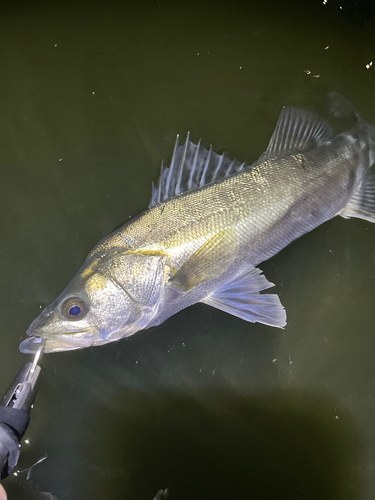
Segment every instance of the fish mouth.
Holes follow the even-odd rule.
[[[92,346],[97,338],[98,334],[93,328],[87,328],[64,334],[50,334],[46,335],[42,332],[38,336],[38,332],[32,333],[27,333],[28,337],[20,344],[19,349],[21,353],[28,354],[36,354],[42,342],[45,342],[43,353],[47,353],[67,351],[81,349]]]

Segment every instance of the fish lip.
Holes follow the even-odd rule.
[[[35,354],[39,348],[42,340],[45,340],[45,344],[43,352],[46,353],[82,349],[93,345],[98,336],[97,330],[91,327],[86,328],[82,328],[66,334],[46,334],[43,332],[36,330],[26,332],[28,336],[20,345],[19,348],[20,352],[27,354]],[[93,334],[85,339],[80,338],[75,340],[74,335],[86,332],[90,332]]]

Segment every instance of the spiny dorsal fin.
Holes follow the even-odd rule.
[[[202,146],[200,139],[197,145],[190,141],[190,134],[188,133],[184,145],[179,144],[179,135],[177,137],[171,162],[169,168],[162,163],[159,179],[157,185],[152,185],[152,195],[149,206],[151,207],[172,197],[209,184],[233,174],[241,171],[247,167],[247,163],[242,163],[237,160],[232,160],[227,157],[225,153],[220,155],[214,152],[211,145],[209,150]]]
[[[274,132],[272,136],[266,152],[262,155],[260,161],[264,161],[265,159],[280,156],[287,153],[304,151],[323,144],[327,142],[332,138],[334,134],[330,126],[322,119],[313,113],[296,107],[284,107],[281,112]]]

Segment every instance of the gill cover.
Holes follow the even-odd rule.
[[[128,295],[134,302],[144,306],[152,307],[158,302],[161,288],[163,284],[166,255],[163,253],[154,253],[145,251],[133,252],[116,252],[115,257],[109,261],[104,274],[118,284]]]

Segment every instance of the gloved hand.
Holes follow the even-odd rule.
[[[13,470],[17,464],[20,452],[20,442],[27,428],[30,418],[29,414],[35,398],[37,382],[41,369],[37,363],[41,354],[43,348],[43,344],[36,354],[32,363],[30,362],[23,365],[14,379],[8,391],[0,403],[0,481],[4,480]],[[0,495],[2,494],[0,489]]]

